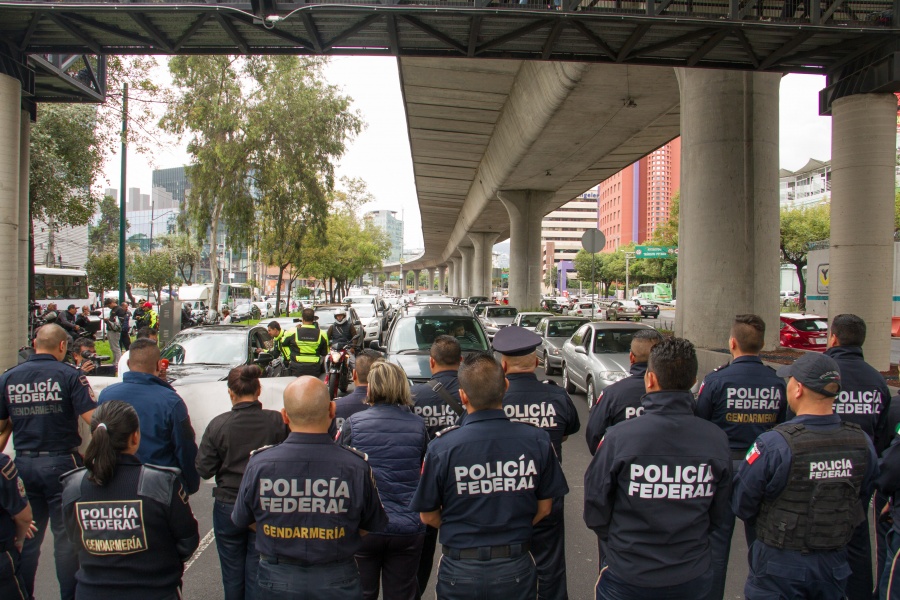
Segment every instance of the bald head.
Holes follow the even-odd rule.
[[[54,355],[59,361],[64,358],[67,351],[68,335],[62,327],[53,323],[43,325],[38,330],[34,342],[34,348],[36,353],[49,354]]]
[[[300,431],[308,433],[327,433],[334,415],[333,405],[329,396],[327,386],[317,378],[309,376],[303,376],[288,385],[283,394],[284,411],[292,431]]]

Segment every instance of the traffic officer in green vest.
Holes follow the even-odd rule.
[[[302,376],[306,375],[317,377],[321,371],[321,360],[328,352],[329,345],[326,333],[318,328],[315,322],[315,314],[313,308],[305,308],[301,314],[302,323],[292,331],[287,332],[282,343],[288,351],[290,373],[295,376]]]
[[[287,365],[290,359],[289,349],[284,344],[289,331],[283,330],[277,321],[272,321],[267,326],[267,333],[271,336],[273,344],[271,351],[274,357],[282,357]],[[257,349],[260,352],[266,351],[262,349]]]
[[[745,521],[755,520],[757,538],[749,552],[750,571],[745,587],[746,599],[795,598],[843,599],[851,570],[848,560],[847,544],[864,516],[863,501],[869,498],[879,470],[873,443],[859,425],[843,421],[834,411],[835,398],[841,390],[841,376],[836,362],[828,356],[808,352],[792,364],[778,369],[778,377],[789,377],[786,400],[796,417],[760,435],[748,452],[734,480],[732,507],[736,516]]]

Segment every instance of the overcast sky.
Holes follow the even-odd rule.
[[[325,72],[328,81],[341,87],[354,101],[353,105],[367,123],[366,129],[351,143],[338,168],[338,174],[365,180],[376,201],[366,209],[387,209],[402,212],[406,223],[404,245],[409,248],[423,247],[421,227],[404,113],[395,58],[375,57],[333,57]],[[824,76],[788,75],[782,79],[780,101],[780,166],[792,170],[800,168],[811,158],[826,160],[831,156],[831,118],[818,116],[818,91],[824,87]],[[160,133],[161,146],[152,157],[140,156],[133,152],[129,155],[127,187],[140,187],[143,193],[150,193],[152,169],[187,165],[190,159],[181,143]],[[110,187],[119,188],[120,164],[118,155],[110,155],[104,173]],[[165,59],[161,57],[157,79],[162,84],[168,81]]]

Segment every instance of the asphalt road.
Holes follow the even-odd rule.
[[[592,598],[598,570],[596,537],[583,523],[582,516],[584,496],[583,475],[591,458],[584,440],[583,433],[579,432],[568,440],[563,446],[563,466],[571,492],[566,499],[566,537],[568,596],[574,600],[585,600]],[[214,600],[222,598],[220,570],[212,528],[212,482],[203,482],[199,492],[191,498],[191,504],[199,525],[201,545],[186,566],[184,578],[184,598],[192,600]],[[738,524],[733,540],[726,596],[729,600],[743,597],[742,589],[747,572],[745,543],[742,528]],[[49,600],[58,597],[58,588],[54,570],[51,537],[48,532],[42,550],[42,557],[38,572],[35,597],[39,600]],[[584,394],[574,394],[573,399],[583,425],[587,422],[587,406]],[[199,435],[211,416],[198,414],[193,417]],[[430,582],[428,597],[433,597],[434,575]],[[543,371],[539,368],[538,377],[544,377]],[[552,377],[559,383],[560,377]]]

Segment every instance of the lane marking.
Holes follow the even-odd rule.
[[[205,551],[215,539],[214,530],[211,529],[204,537],[201,541],[196,551],[185,565],[184,570],[185,574],[190,568],[199,558],[203,551]]]

